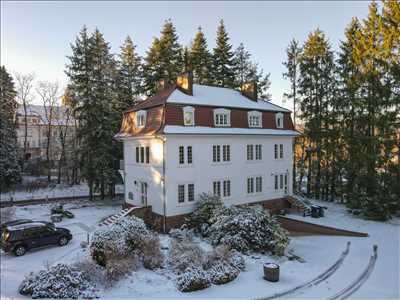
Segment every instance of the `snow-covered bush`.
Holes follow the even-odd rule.
[[[212,268],[212,267],[221,263],[227,264],[240,271],[245,269],[245,262],[243,256],[236,250],[231,248],[227,245],[219,245],[206,255],[204,262],[204,268],[207,270]]]
[[[219,196],[203,193],[199,195],[199,199],[196,204],[196,207],[194,211],[185,221],[185,226],[189,228],[193,228],[197,233],[204,235],[208,228],[212,223],[212,219],[214,215],[218,210],[223,208],[223,204]]]
[[[115,257],[108,260],[106,265],[105,272],[106,283],[105,286],[107,287],[111,286],[116,282],[125,276],[129,274],[137,268],[138,260],[137,256],[130,256],[128,257]]]
[[[182,292],[189,292],[204,289],[210,286],[210,279],[208,275],[202,268],[193,266],[194,267],[189,267],[177,276],[177,282],[176,282],[178,290]]]
[[[236,207],[232,206],[217,210],[210,221],[211,224],[205,233],[205,235],[213,245],[225,244],[241,252],[246,252],[251,250],[258,251],[270,251],[277,255],[283,255],[283,251],[289,243],[289,239],[287,233],[273,218],[268,216],[263,210],[245,206],[243,207]]]
[[[146,239],[142,241],[141,246],[141,253],[143,257],[143,266],[148,269],[153,269],[160,268],[163,264],[164,260],[164,256],[161,250],[160,240],[158,236],[153,234],[154,235],[149,235]]]
[[[204,260],[204,251],[197,245],[191,242],[184,241],[182,242],[172,239],[170,243],[170,247],[168,255],[168,263],[178,274],[184,271],[189,268],[194,267],[202,268]]]
[[[211,282],[218,285],[227,283],[234,280],[240,274],[240,270],[225,262],[221,261],[211,267],[207,272]]]
[[[96,297],[96,292],[95,288],[88,280],[83,273],[65,264],[58,264],[55,266],[51,267],[47,270],[42,270],[36,273],[29,274],[22,282],[19,288],[19,292],[23,295],[31,296],[33,298],[74,298],[72,299],[81,298],[92,298]]]
[[[194,237],[194,233],[192,229],[181,228],[179,229],[174,229],[170,230],[169,234],[170,236],[178,241],[192,241]]]
[[[91,242],[90,247],[92,258],[99,264],[105,266],[108,259],[130,255],[137,249],[141,247],[143,241],[151,234],[142,220],[135,217],[126,217],[119,220],[115,223],[109,226],[100,229],[94,232]]]
[[[90,259],[84,259],[76,262],[72,265],[72,268],[79,271],[83,273],[83,274],[88,280],[88,281],[97,286],[100,285],[104,286],[107,285],[106,270],[106,269]]]

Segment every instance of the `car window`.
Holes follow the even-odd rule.
[[[35,238],[40,236],[41,231],[41,227],[30,227],[32,228],[28,228],[24,229],[24,237],[29,238]]]

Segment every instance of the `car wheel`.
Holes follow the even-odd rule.
[[[60,238],[58,242],[59,245],[62,246],[66,246],[64,245],[68,244],[69,241],[67,237],[64,236]]]
[[[26,247],[21,245],[19,246],[17,246],[14,250],[14,254],[17,256],[23,256],[26,252]]]

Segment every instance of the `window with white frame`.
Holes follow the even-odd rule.
[[[178,187],[178,203],[193,202],[194,202],[195,198],[195,185],[192,183],[188,183],[190,184],[179,184]]]
[[[281,160],[282,158],[283,160],[284,155],[284,151],[283,144],[280,144],[280,156],[279,154]]]
[[[213,162],[219,162],[221,161],[220,154],[220,145],[213,145]]]
[[[247,180],[247,194],[251,194],[254,193],[254,178],[252,177],[248,177]]]
[[[255,159],[258,160],[262,160],[262,146],[261,144],[257,144],[256,146],[255,144]]]
[[[256,193],[261,193],[262,191],[262,178],[261,176],[257,176],[256,178],[255,176],[255,189]]]
[[[213,181],[212,186],[213,184],[213,194],[222,198],[227,198],[231,196],[231,183],[230,179],[225,179],[223,180],[217,180]]]
[[[188,189],[188,202],[193,202],[195,198],[195,195],[194,184],[189,184],[187,185]]]
[[[275,174],[274,177],[274,187],[276,191],[280,190],[284,190],[285,193],[289,192],[288,191],[288,174],[286,173],[282,174]]]
[[[214,112],[214,125],[220,127],[229,127],[230,125],[230,110],[224,109],[215,109]]]
[[[136,155],[136,163],[147,164],[149,164],[150,160],[150,147],[146,146],[146,147],[141,146],[137,146],[136,149],[135,153]]]
[[[178,203],[184,203],[185,201],[185,186],[184,184],[180,184],[179,186],[178,184]]]
[[[221,182],[219,181],[213,181],[213,195],[217,196],[221,196]]]
[[[137,111],[136,116],[136,121],[137,127],[144,127],[146,123],[146,116],[147,114],[145,110],[139,110],[141,111]]]
[[[223,161],[225,162],[230,161],[230,145],[223,145]]]
[[[253,160],[254,158],[253,149],[253,145],[247,145],[247,160]]]
[[[251,111],[249,112],[248,113],[248,123],[249,127],[253,127],[258,128],[262,127],[262,113],[258,111]]]
[[[231,156],[230,145],[213,145],[212,161],[215,163],[220,162],[230,162],[231,160]],[[222,150],[222,158],[221,155],[221,148]]]
[[[195,124],[195,116],[194,111],[195,111],[194,107],[190,106],[187,106],[183,108],[184,121],[184,125],[187,126],[194,126]]]
[[[247,145],[247,160],[262,160],[262,146],[261,144],[258,144],[254,145]]]
[[[223,183],[223,197],[230,197],[231,195],[231,184],[230,180],[224,180]]]
[[[179,160],[179,164],[181,165],[188,164],[192,164],[193,160],[192,151],[192,146],[186,146],[186,163],[185,160],[185,146],[179,146],[179,155],[178,153]]]
[[[279,128],[283,128],[283,113],[276,113],[275,118],[276,116],[276,127]]]
[[[277,159],[283,159],[284,157],[284,148],[283,144],[275,144],[274,147],[274,158]]]

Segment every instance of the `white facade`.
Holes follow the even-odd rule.
[[[230,135],[188,134],[168,134],[160,136],[129,138],[124,138],[125,199],[127,203],[138,206],[151,205],[154,212],[160,215],[171,216],[191,213],[200,193],[214,193],[214,182],[220,182],[221,199],[227,204],[240,204],[256,202],[279,198],[292,194],[292,136],[260,135],[246,135],[234,134]],[[213,162],[213,146],[220,146],[220,162]],[[188,202],[188,185],[194,185],[194,201]],[[178,185],[184,185],[184,202],[179,203]],[[254,151],[250,156],[253,160],[248,160],[248,147]],[[248,193],[248,181],[253,184],[252,192]],[[188,163],[188,146],[191,153],[191,163]],[[226,190],[231,195],[224,197],[224,186]],[[277,190],[275,185],[276,175],[278,180]],[[146,151],[150,155],[147,164]],[[142,152],[144,156],[142,164],[141,159]],[[136,157],[137,152],[139,156],[138,163]],[[227,152],[229,147],[229,156]]]

